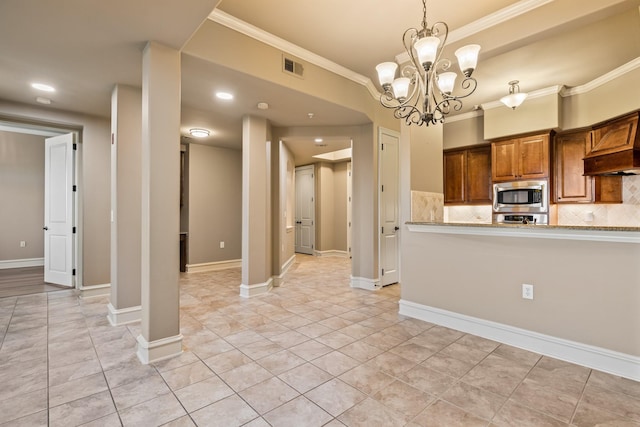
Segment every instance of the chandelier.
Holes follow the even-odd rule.
[[[454,95],[455,82],[458,74],[449,70],[452,64],[449,59],[440,58],[450,30],[445,22],[437,22],[428,28],[426,14],[426,0],[422,0],[423,6],[423,17],[421,29],[409,28],[403,33],[403,44],[411,62],[401,68],[400,77],[395,77],[398,66],[395,62],[385,62],[376,66],[380,83],[383,89],[380,101],[383,106],[394,110],[394,117],[405,120],[407,124],[427,125],[443,123],[446,115],[453,111],[459,111],[463,105],[461,99],[468,97],[476,90],[477,81],[471,77],[476,67],[480,46],[475,44],[462,47],[455,52],[463,76],[460,93]]]

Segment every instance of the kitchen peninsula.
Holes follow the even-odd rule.
[[[400,313],[412,317],[471,333],[515,346],[640,381],[640,227],[596,227],[547,225],[477,224],[436,222],[407,222],[403,233]],[[532,285],[532,299],[523,298],[523,284]]]

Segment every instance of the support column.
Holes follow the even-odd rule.
[[[112,91],[111,116],[111,248],[111,293],[108,308],[108,319],[112,326],[117,326],[140,321],[141,317],[141,260],[140,256],[141,234],[140,226],[141,222],[141,131],[142,95],[139,89],[117,84]]]
[[[142,313],[141,332],[137,339],[138,345],[137,355],[143,363],[149,363],[180,354],[182,350],[182,337],[179,326],[179,231],[180,135],[180,52],[151,41],[145,48],[143,54],[142,111],[142,161],[141,248]]]
[[[244,116],[243,121],[243,160],[242,167],[243,171],[242,200],[242,283],[240,287],[240,295],[247,298],[268,292],[272,288],[271,265],[272,254],[271,249],[271,200],[270,185],[271,181],[269,128],[266,119],[248,116]]]

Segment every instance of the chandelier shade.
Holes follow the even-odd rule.
[[[465,46],[456,50],[455,54],[463,77],[458,89],[456,88],[457,74],[450,70],[452,63],[449,59],[441,57],[449,32],[447,24],[443,22],[437,22],[429,27],[427,23],[426,0],[422,0],[423,8],[423,18],[420,28],[410,28],[405,31],[402,38],[404,47],[411,61],[400,69],[400,76],[395,78],[399,67],[395,62],[384,62],[376,66],[379,82],[383,90],[379,100],[383,106],[394,110],[394,117],[405,120],[407,124],[427,125],[443,123],[446,115],[462,109],[463,104],[461,100],[475,92],[478,83],[472,76],[477,64],[480,46],[476,44]]]

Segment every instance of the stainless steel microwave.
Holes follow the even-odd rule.
[[[548,213],[549,207],[549,200],[548,183],[545,179],[535,181],[518,181],[499,183],[493,184],[493,213]]]

